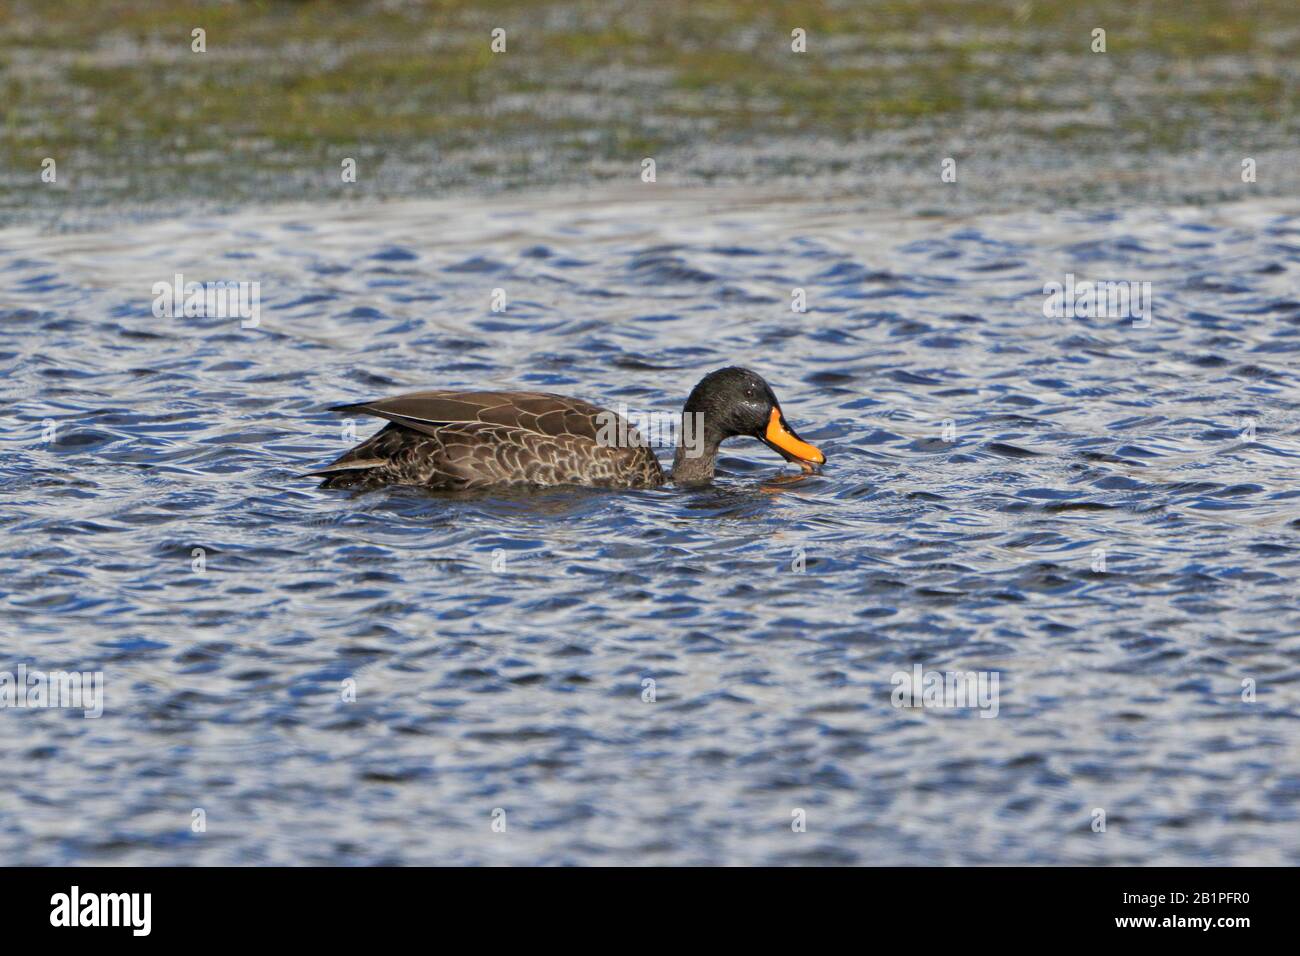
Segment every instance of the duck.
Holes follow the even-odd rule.
[[[808,474],[827,461],[822,451],[801,439],[788,422],[771,387],[756,371],[734,366],[710,372],[691,391],[683,408],[671,474],[666,473],[642,435],[620,415],[579,399],[546,392],[432,390],[333,406],[329,411],[387,419],[385,428],[326,466],[303,476],[322,477],[319,488],[367,490],[398,485],[441,491],[475,490],[504,486],[543,486],[574,485],[623,489],[657,488],[666,484],[703,485],[713,480],[720,444],[733,437],[754,437]]]

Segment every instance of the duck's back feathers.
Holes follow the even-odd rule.
[[[526,392],[470,392],[439,390],[414,393],[374,401],[334,406],[333,411],[378,416],[391,424],[316,474],[325,476],[322,487],[377,487],[389,484],[412,484],[442,490],[469,489],[507,484],[544,485],[577,484],[619,487],[654,487],[664,482],[662,470],[650,448],[636,445],[637,432],[624,422],[622,432],[632,438],[626,447],[608,442],[610,434],[619,435],[619,416],[583,401],[548,393]]]
[[[585,401],[549,393],[525,392],[435,390],[412,393],[374,401],[336,406],[330,410],[374,415],[425,433],[446,425],[479,423],[517,428],[543,435],[556,436],[569,435],[597,442],[602,415],[613,415]]]

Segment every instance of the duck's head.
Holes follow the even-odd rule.
[[[711,476],[718,445],[728,438],[742,436],[757,438],[788,461],[797,462],[806,473],[825,462],[825,455],[817,448],[803,441],[788,424],[772,389],[762,377],[751,370],[739,367],[728,367],[709,373],[692,390],[683,409],[683,431],[693,429],[704,436],[693,456],[686,442],[679,444],[674,470],[675,479],[707,479]]]

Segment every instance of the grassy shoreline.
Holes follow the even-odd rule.
[[[810,190],[850,190],[885,202],[1003,207],[1025,202],[1193,201],[1239,195],[1239,159],[1251,155],[1262,167],[1250,195],[1300,193],[1293,153],[1300,128],[1300,7],[1282,0],[1165,4],[1104,1],[1089,6],[1011,1],[887,0],[877,3],[662,2],[657,4],[554,2],[207,2],[148,0],[15,0],[0,12],[0,92],[6,105],[0,148],[0,221],[57,220],[90,210],[229,207],[263,202],[418,196],[637,181],[643,157],[655,157],[660,181],[685,186],[715,183],[807,183]],[[961,190],[938,194],[939,163],[950,155],[958,161]],[[40,182],[43,158],[56,159],[60,182]],[[807,30],[808,53],[790,52],[793,28]],[[342,183],[342,159],[357,160],[357,183]],[[1106,29],[1106,53],[1091,53],[1093,27]],[[491,30],[506,29],[506,53],[491,52]],[[205,29],[207,53],[191,51],[191,30]],[[899,199],[899,182],[915,179],[922,194]]]

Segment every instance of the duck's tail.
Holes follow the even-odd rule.
[[[347,461],[337,461],[321,469],[300,474],[295,477],[303,478],[325,476],[320,485],[321,488],[350,486],[365,478],[368,472],[388,464],[387,459],[358,459]]]
[[[395,426],[389,425],[371,438],[349,450],[337,459],[322,468],[300,474],[299,478],[322,477],[319,488],[342,488],[362,486],[374,483],[376,479],[392,461],[381,450],[381,441],[387,432]],[[385,483],[379,479],[378,484]]]

